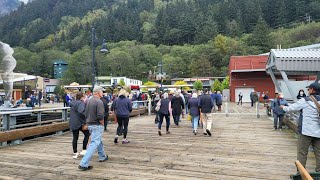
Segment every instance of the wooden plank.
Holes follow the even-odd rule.
[[[259,119],[250,115],[232,116],[228,118],[223,115],[214,115],[213,120],[213,137],[203,136],[201,127],[198,129],[199,135],[193,135],[190,121],[182,120],[180,128],[170,128],[171,134],[159,137],[157,133],[157,126],[154,122],[154,116],[141,116],[130,118],[128,138],[132,143],[124,145],[120,143],[115,145],[113,141],[118,124],[108,124],[109,132],[105,132],[103,136],[104,148],[110,159],[102,164],[98,162],[97,152],[95,153],[91,162],[94,167],[91,171],[83,172],[77,169],[80,159],[72,159],[72,133],[67,133],[61,136],[54,136],[29,140],[20,145],[0,148],[0,172],[4,172],[6,177],[23,177],[27,179],[180,179],[234,179],[239,180],[250,179],[289,179],[289,174],[295,174],[296,168],[293,162],[296,158],[296,140],[292,131],[272,131],[273,122],[265,117]],[[315,169],[315,159],[313,153],[308,154],[307,169]],[[83,136],[80,132],[78,150],[81,149]],[[238,111],[245,109],[251,107],[242,107]],[[165,122],[162,127],[165,128]]]
[[[54,132],[61,131],[65,130],[69,128],[69,126],[68,122],[63,122],[61,123],[55,123],[47,125],[38,126],[25,128],[20,129],[16,129],[8,131],[4,131],[0,132],[0,142],[4,142],[18,139],[22,139],[28,137]]]

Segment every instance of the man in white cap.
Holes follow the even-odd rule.
[[[89,165],[89,163],[96,149],[98,150],[99,160],[99,162],[103,162],[107,160],[108,160],[108,156],[106,155],[104,150],[102,141],[102,137],[104,130],[104,111],[105,111],[103,103],[100,99],[103,95],[103,88],[99,86],[95,86],[93,90],[93,97],[88,100],[86,104],[85,117],[86,115],[86,122],[88,125],[88,130],[90,131],[91,137],[91,141],[85,155],[84,156],[81,161],[78,168],[85,171],[88,170],[92,169],[93,167]]]

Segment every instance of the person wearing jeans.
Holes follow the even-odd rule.
[[[104,126],[100,124],[101,125],[96,124],[98,125],[89,125],[88,128],[91,134],[91,141],[88,148],[86,153],[82,159],[79,165],[79,167],[87,167],[87,169],[90,169],[89,163],[93,156],[96,150],[98,151],[99,161],[100,162],[102,162],[108,159],[108,157],[105,153],[103,146],[102,137],[102,135],[104,131]]]
[[[188,107],[190,110],[191,119],[194,136],[195,135],[197,134],[197,130],[199,121],[200,114],[199,105],[199,101],[198,97],[196,93],[194,93],[193,92],[192,97],[188,102]]]
[[[158,131],[159,136],[161,136],[162,135],[161,130],[162,125],[164,116],[166,119],[166,134],[170,134],[169,128],[170,124],[170,114],[172,114],[171,105],[171,103],[169,99],[168,98],[168,93],[164,93],[163,95],[163,99],[161,99],[161,103],[159,112],[159,116]]]
[[[286,100],[284,98],[284,94],[280,92],[278,93],[278,97],[274,99],[271,105],[271,109],[273,110],[274,122],[274,130],[278,130],[276,129],[282,130],[282,122],[284,117],[284,113],[286,113],[279,107],[283,105],[286,106],[288,105]],[[278,124],[278,119],[279,121],[279,127]]]
[[[99,162],[103,162],[109,159],[108,158],[108,157],[105,153],[103,146],[102,137],[104,130],[104,107],[103,102],[99,99],[102,97],[104,88],[97,86],[93,88],[93,97],[88,100],[86,104],[85,114],[86,118],[86,122],[88,125],[88,129],[91,134],[91,141],[88,148],[87,147],[87,151],[81,161],[78,168],[85,171],[88,170],[92,169],[93,167],[89,165],[91,158],[92,158],[95,151],[98,150]]]

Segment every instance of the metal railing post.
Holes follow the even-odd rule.
[[[148,114],[150,117],[151,113],[151,99],[149,99],[148,104]]]
[[[37,114],[37,122],[39,123],[38,126],[41,126],[41,120],[42,122],[41,118],[41,114],[40,110]]]
[[[62,117],[63,121],[67,121],[67,117],[68,117],[67,113],[67,109],[62,109]]]
[[[9,131],[10,129],[10,114],[6,114],[4,115],[3,116],[3,126],[5,131]]]
[[[225,109],[226,117],[229,117],[229,115],[228,112],[229,114],[228,107],[228,98],[226,96]]]
[[[256,103],[256,112],[257,118],[260,118],[259,109],[259,99]]]

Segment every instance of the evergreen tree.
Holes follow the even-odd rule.
[[[248,41],[249,45],[256,46],[263,52],[269,52],[270,50],[270,42],[271,42],[269,34],[270,33],[268,25],[266,23],[262,17],[260,16],[256,25]]]

